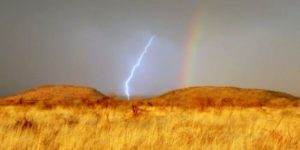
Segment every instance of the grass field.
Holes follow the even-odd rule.
[[[199,107],[199,103],[195,108],[189,105],[183,106],[179,103],[172,106],[169,100],[164,105],[162,99],[168,99],[172,96],[181,97],[177,94],[171,93],[170,96],[163,95],[162,97],[151,100],[119,101],[98,95],[103,101],[98,102],[89,100],[88,96],[94,98],[98,96],[91,91],[83,92],[79,89],[64,90],[60,89],[60,93],[47,89],[52,93],[58,93],[54,96],[38,90],[25,93],[19,97],[11,97],[4,100],[0,107],[0,149],[14,149],[18,150],[27,149],[60,149],[64,150],[79,149],[131,149],[228,149],[247,150],[300,149],[300,107],[294,102],[282,101],[273,106],[271,105],[238,106],[226,105],[222,106],[214,104],[200,103],[201,104],[206,104],[205,107]],[[49,98],[56,99],[55,103],[41,103],[38,97],[42,95]],[[57,104],[62,99],[74,99],[73,104],[69,101],[62,104]],[[291,96],[279,96],[273,93],[278,98],[289,97]],[[285,104],[285,107],[278,106],[278,104]],[[230,95],[230,92],[226,91],[226,95]],[[33,99],[38,102],[33,104]],[[254,95],[260,95],[255,92]],[[267,94],[261,97],[267,97]],[[63,92],[65,95],[61,96]]]

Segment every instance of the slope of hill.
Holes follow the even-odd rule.
[[[60,104],[62,105],[67,104],[77,104],[92,103],[96,102],[105,98],[103,94],[92,88],[87,87],[69,86],[53,86],[47,85],[49,86],[44,86],[32,89],[24,92],[15,96],[7,97],[0,100],[0,105],[13,105],[40,104],[53,105]]]

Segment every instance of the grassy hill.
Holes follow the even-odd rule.
[[[194,87],[172,91],[157,97],[146,99],[137,99],[129,101],[106,96],[92,88],[69,86],[45,86],[27,91],[18,95],[5,98],[0,100],[0,150],[13,149],[73,149],[77,150],[86,149],[114,149],[118,150],[145,149],[215,149],[279,150],[300,149],[300,111],[299,98],[284,93],[252,89],[243,89],[227,87]]]

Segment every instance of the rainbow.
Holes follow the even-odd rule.
[[[192,82],[194,78],[194,73],[196,61],[196,55],[199,49],[200,39],[201,31],[202,27],[200,23],[201,23],[200,17],[200,13],[196,13],[196,15],[194,15],[193,20],[190,26],[189,27],[188,33],[187,44],[184,51],[185,51],[184,54],[182,70],[181,82],[181,86],[184,87],[191,86]]]

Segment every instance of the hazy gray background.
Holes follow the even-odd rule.
[[[115,93],[119,95],[124,95],[123,85],[131,67],[136,61],[138,56],[151,34],[157,34],[156,38],[131,84],[132,95],[156,95],[182,86],[180,80],[184,55],[186,51],[189,28],[193,21],[193,17],[197,12],[201,12],[201,34],[200,47],[198,48],[196,66],[194,73],[195,78],[192,85],[223,85],[256,88],[264,88],[292,93],[300,96],[300,0],[294,0],[183,0],[68,0],[0,0],[0,96],[14,94],[26,89],[46,84],[66,84],[92,86],[106,94]]]

